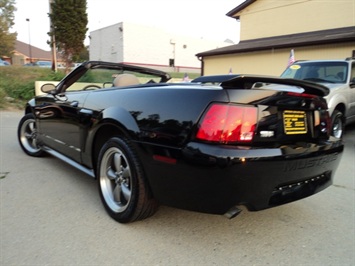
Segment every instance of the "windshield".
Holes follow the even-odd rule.
[[[340,83],[346,83],[346,79],[348,70],[348,64],[344,62],[332,62],[299,62],[294,64],[289,67],[282,73],[281,77],[286,78],[293,78],[297,79],[313,81],[317,82]]]

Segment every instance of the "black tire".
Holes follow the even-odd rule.
[[[121,223],[126,223],[144,219],[154,214],[158,208],[158,204],[153,197],[144,175],[143,169],[132,144],[128,140],[117,137],[114,137],[107,141],[103,146],[99,154],[98,160],[97,173],[99,191],[101,199],[106,210],[112,218]]]
[[[38,146],[36,121],[34,116],[32,113],[28,113],[30,114],[27,114],[20,120],[17,133],[18,137],[18,140],[21,147],[25,153],[31,156],[37,157],[41,157],[45,155],[45,152]]]
[[[337,138],[342,138],[344,131],[344,116],[342,112],[338,110],[334,110],[334,111],[331,118],[332,123],[331,126],[331,135]]]

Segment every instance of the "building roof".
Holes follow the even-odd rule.
[[[37,59],[44,59],[51,60],[52,56],[51,52],[50,51],[46,51],[39,48],[35,47],[31,45],[31,56],[30,55],[30,45],[26,43],[16,40],[15,45],[15,52],[19,53],[27,57],[32,57],[32,58]]]
[[[286,35],[263,38],[248,40],[244,40],[237,44],[216,49],[196,54],[197,57],[212,56],[216,55],[233,54],[249,52],[258,51],[269,49],[294,48],[296,47],[313,45],[328,44],[332,44],[348,42],[355,42],[355,27],[343,27],[345,28],[340,28],[317,31]],[[245,2],[254,2],[250,0]]]
[[[227,13],[226,15],[230,17],[234,17],[234,18],[239,19],[239,16],[235,17],[234,16],[234,15],[242,10],[248,6],[258,0],[247,0],[245,1],[241,4]]]

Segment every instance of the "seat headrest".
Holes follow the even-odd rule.
[[[139,80],[138,79],[135,75],[131,74],[120,74],[114,79],[113,84],[114,87],[127,86],[131,85],[135,85],[139,84]]]

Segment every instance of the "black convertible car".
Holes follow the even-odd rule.
[[[326,87],[305,81],[272,77],[252,76],[241,75],[223,82],[218,86],[205,86],[189,83],[177,84],[167,83],[171,76],[161,71],[117,63],[90,61],[80,65],[64,78],[57,86],[46,84],[41,87],[44,94],[29,101],[18,128],[18,140],[25,153],[32,156],[53,155],[90,175],[98,179],[99,192],[104,206],[111,217],[121,223],[125,223],[146,218],[154,214],[160,204],[191,210],[234,217],[240,212],[238,205],[244,205],[250,210],[259,210],[283,204],[309,196],[330,186],[343,151],[342,140],[330,137],[330,122],[326,101],[322,98],[330,92]]]

